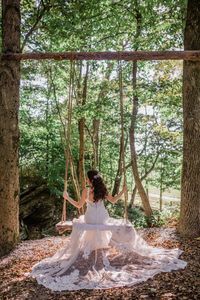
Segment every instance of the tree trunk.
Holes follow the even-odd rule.
[[[0,65],[0,151],[1,155],[0,162],[0,256],[7,253],[14,247],[18,240],[19,236],[19,222],[18,218],[19,210],[19,186],[18,163],[19,134],[18,123],[19,97],[20,73],[20,62],[14,61],[1,60]],[[4,0],[2,3],[2,53],[14,53],[19,52],[20,46],[20,0]]]
[[[158,158],[159,156],[159,152],[157,152],[156,156],[150,168],[147,170],[146,171],[140,178],[141,182],[142,181],[151,173],[155,166]],[[135,185],[132,191],[132,194],[131,199],[129,204],[129,208],[130,208],[134,207],[134,203],[137,191],[137,189],[136,185]]]
[[[85,119],[83,116],[79,121],[79,143],[80,141],[79,150],[79,162],[78,166],[79,176],[79,181],[82,191],[85,187],[86,182],[85,177],[85,170],[84,161],[85,143]],[[89,71],[89,63],[87,62],[86,68],[86,72],[83,85],[82,101],[81,105],[85,105],[86,102],[87,92],[88,75]]]
[[[94,152],[93,165],[93,169],[94,169],[98,168],[99,164],[99,133],[100,123],[100,119],[95,118],[93,121],[93,144]]]
[[[49,166],[50,160],[49,162],[50,158],[50,136],[49,119],[49,103],[50,93],[50,89],[46,95],[46,100],[45,115],[46,121],[45,119],[47,133],[46,134],[46,161],[45,170],[47,182],[48,182],[49,172]]]
[[[130,142],[131,157],[132,165],[132,170],[135,182],[135,184],[141,198],[141,199],[146,216],[151,216],[152,212],[150,205],[149,200],[147,196],[141,180],[139,175],[137,161],[137,156],[135,146],[135,132],[136,122],[138,107],[138,98],[136,94],[137,74],[137,61],[134,61],[133,64],[132,74],[133,74],[132,80],[133,92],[133,104],[131,120],[131,124],[129,132]],[[137,40],[140,35],[141,32],[142,16],[139,10],[139,7],[138,0],[134,0],[134,8],[136,19],[136,29],[135,38],[136,44],[135,51],[139,50],[138,49],[137,44]]]
[[[131,125],[130,132],[130,143],[131,151],[132,165],[132,169],[135,181],[136,186],[140,196],[146,216],[150,217],[152,213],[152,209],[151,209],[148,197],[142,184],[142,182],[139,175],[137,163],[137,157],[135,149],[134,138],[135,140],[134,134],[134,130]]]
[[[163,209],[163,166],[162,159],[161,157],[160,168],[160,195],[159,199],[160,207],[160,211],[164,210]]]
[[[133,107],[131,120],[130,133],[129,131],[130,137],[130,146],[131,152],[132,170],[134,177],[136,186],[140,196],[146,216],[151,216],[152,212],[147,194],[146,193],[139,175],[137,161],[137,156],[135,146],[135,130],[136,120],[138,108],[138,98],[136,94],[136,82],[137,66],[137,62],[133,62],[133,88],[134,92],[133,99]]]
[[[79,149],[79,155],[78,168],[78,172],[79,182],[82,190],[85,186],[85,179],[84,162],[84,153],[85,143],[84,132],[85,118],[81,118],[78,123],[79,129],[79,144],[80,142]]]
[[[102,151],[103,137],[104,136],[103,133],[103,127],[102,129],[103,125],[102,124],[101,129],[100,135],[99,148],[99,172],[101,172],[101,168],[102,158]]]
[[[120,183],[121,185],[122,169],[123,171],[122,164],[122,145],[123,141],[121,136],[120,141],[120,150],[118,162],[118,166],[117,173],[115,177],[114,185],[112,193],[113,196],[119,193]]]
[[[134,203],[137,191],[137,189],[136,184],[132,190],[131,200],[130,201],[129,208],[133,208],[134,207]]]
[[[200,62],[184,61],[183,70],[183,149],[183,158],[181,184],[181,205],[179,229],[181,234],[185,236],[200,236],[200,83]],[[200,50],[200,2],[197,0],[189,0],[188,2],[186,23],[184,41],[184,46],[185,50]]]
[[[94,152],[93,162],[92,165],[93,169],[95,169],[99,168],[99,141],[100,123],[100,119],[96,117],[93,120],[93,131],[92,140]],[[103,80],[100,87],[100,91],[98,95],[97,102],[97,109],[96,113],[97,117],[100,109],[101,112],[101,103],[102,101],[105,97],[108,92],[109,88],[108,81],[109,83],[110,76],[113,69],[113,62],[109,62],[107,66],[107,68],[104,79]]]

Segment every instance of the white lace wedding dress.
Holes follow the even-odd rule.
[[[161,272],[167,272],[184,268],[188,264],[178,258],[182,252],[180,249],[172,249],[156,248],[149,245],[143,240],[130,223],[126,224],[123,220],[110,218],[102,200],[96,203],[90,202],[88,196],[87,203],[87,209],[85,215],[73,220],[73,229],[70,237],[70,241],[52,257],[44,259],[34,266],[30,275],[36,279],[38,283],[54,291],[89,289],[100,289],[124,286],[130,286],[144,281]]]

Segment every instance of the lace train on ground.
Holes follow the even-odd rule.
[[[178,258],[182,252],[180,249],[172,249],[156,248],[149,245],[143,239],[130,224],[125,224],[123,220],[109,218],[102,224],[98,224],[93,225],[85,222],[86,216],[81,216],[80,218],[73,221],[73,229],[68,243],[53,256],[45,259],[35,265],[30,275],[36,278],[38,283],[54,291],[88,289],[99,289],[123,286],[130,286],[145,281],[158,273],[185,268],[186,262]]]

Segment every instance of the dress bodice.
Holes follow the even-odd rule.
[[[104,201],[102,200],[98,200],[97,202],[93,202],[89,200],[89,188],[87,191],[87,195],[86,199],[87,207],[85,214],[85,222],[87,223],[94,224],[98,224],[105,223],[105,222],[109,217],[107,210],[104,205]]]
[[[90,190],[88,187],[87,192],[86,200],[87,206],[97,207],[100,206],[104,206],[105,208],[104,203],[103,199],[100,199],[96,202],[90,201],[89,198],[89,194]]]

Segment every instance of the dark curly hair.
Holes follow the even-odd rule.
[[[94,189],[94,202],[98,202],[96,201],[101,200],[105,199],[105,196],[108,195],[108,192],[105,184],[102,178],[97,170],[89,170],[87,173],[87,175],[90,181],[91,182]]]

